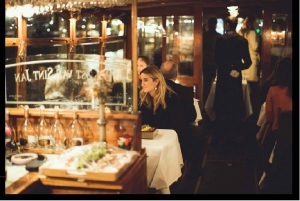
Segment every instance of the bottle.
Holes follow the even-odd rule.
[[[78,121],[78,116],[76,111],[77,109],[74,105],[73,110],[73,114],[72,116],[73,120],[70,126],[69,131],[69,145],[70,147],[83,145],[83,141],[84,137],[83,129],[79,122]]]
[[[50,141],[51,141],[50,132],[50,127],[48,123],[46,121],[44,117],[44,112],[45,108],[44,105],[41,105],[40,108],[40,121],[38,127],[38,144],[40,148],[50,148],[52,147]]]
[[[89,126],[85,126],[84,133],[84,144],[90,144],[94,142],[94,136],[92,131],[90,127]]]
[[[64,128],[59,119],[59,110],[58,106],[55,106],[55,112],[54,116],[55,120],[51,127],[51,130],[53,149],[58,151],[59,150],[64,150],[65,148],[64,142],[65,140],[65,132]]]
[[[15,130],[10,126],[9,121],[9,111],[6,107],[5,112],[5,155],[6,157],[11,155],[13,150],[12,143],[14,140],[15,134]]]
[[[23,146],[24,149],[32,149],[36,147],[36,141],[35,136],[34,129],[33,125],[29,119],[29,106],[27,105],[25,105],[24,110],[24,117],[25,117],[24,121],[21,126],[20,131],[20,145]]]

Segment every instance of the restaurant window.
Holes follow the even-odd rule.
[[[77,43],[76,46],[76,54],[99,54],[100,50],[100,43],[98,42],[96,43],[79,43],[81,44]]]
[[[167,16],[166,30],[167,36],[166,35],[167,47],[167,60],[172,60],[178,65],[179,69],[179,74],[187,76],[193,76],[193,65],[194,57],[193,50],[194,48],[193,44],[194,40],[194,16]]]
[[[275,13],[277,14],[272,14],[272,21],[271,40],[271,69],[271,73],[277,61],[285,57],[285,56],[289,56],[287,52],[288,51],[286,43],[286,37],[288,30],[287,22],[288,16],[287,14],[279,13]]]
[[[138,35],[138,55],[143,55],[148,56],[152,64],[154,61],[153,53],[161,47],[162,43],[162,38],[165,33],[162,27],[162,17],[138,17],[137,21],[138,21],[137,29]]]
[[[17,57],[17,55],[18,47],[5,47],[5,56],[6,60],[8,58],[13,58]]]
[[[123,58],[124,56],[124,50],[123,52],[124,46],[124,40],[118,40],[116,41],[112,41],[106,42],[105,47],[105,56],[110,57],[114,57]]]
[[[6,15],[5,16],[5,38],[17,38],[18,36],[18,27],[17,18],[15,17],[10,17]]]
[[[30,38],[64,38],[69,37],[69,20],[65,19],[61,17],[56,13],[49,13],[45,14],[41,14],[32,16],[33,17],[26,18],[27,24],[27,37]]]
[[[101,23],[100,22],[92,17],[82,17],[81,19],[76,21],[76,36],[77,38],[92,37],[98,37],[100,36],[101,26],[100,27]]]
[[[124,36],[124,24],[121,20],[117,19],[112,19],[111,21],[107,23],[106,34],[108,36]]]
[[[67,53],[67,45],[57,44],[53,45],[37,46],[27,46],[27,55],[31,55],[46,54],[63,54]]]

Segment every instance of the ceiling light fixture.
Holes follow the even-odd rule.
[[[6,9],[6,13],[14,13],[14,17],[21,13],[25,17],[30,17],[35,14],[43,14],[57,12],[62,12],[63,10],[67,10],[73,12],[80,12],[82,8],[86,9],[99,7],[103,8],[107,8],[117,6],[123,6],[128,4],[129,0],[6,0],[6,4],[10,6]]]
[[[230,15],[230,16],[237,17],[239,14],[238,10],[238,6],[228,6],[227,8]]]

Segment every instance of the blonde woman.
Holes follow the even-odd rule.
[[[141,86],[142,88],[139,94],[139,108],[142,113],[142,124],[148,124],[148,125],[163,129],[175,129],[180,128],[182,111],[181,112],[180,101],[179,96],[167,85],[163,76],[159,68],[153,65],[151,65],[146,68],[142,70],[140,74]]]
[[[248,46],[252,64],[249,68],[242,71],[243,76],[245,76],[248,82],[258,82],[259,80],[259,72],[258,72],[260,60],[260,56],[258,52],[259,40],[259,39],[255,31],[255,29],[257,25],[256,20],[254,16],[248,16],[250,17],[246,17],[243,23],[243,25],[238,33],[242,36],[248,40]]]

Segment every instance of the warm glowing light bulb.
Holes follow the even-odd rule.
[[[6,11],[6,16],[9,17],[14,17],[15,15],[14,9],[15,11],[15,9],[10,7],[10,9],[9,7]]]
[[[31,4],[27,4],[23,6],[22,10],[22,14],[25,18],[29,18],[29,17],[33,16],[34,12],[33,8]]]

